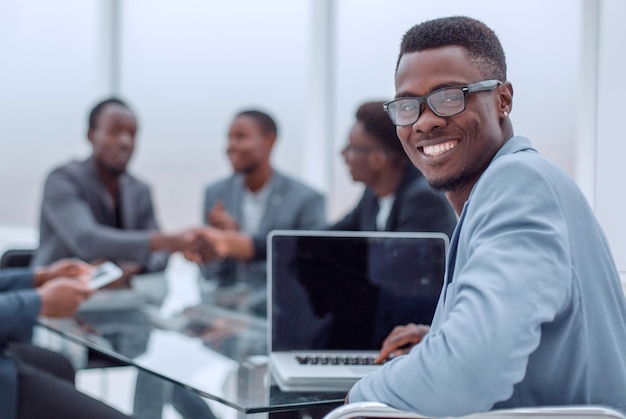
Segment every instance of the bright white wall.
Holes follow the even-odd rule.
[[[244,0],[218,2],[199,0],[135,0],[123,2],[122,21],[121,93],[136,107],[141,121],[139,147],[133,167],[154,186],[159,212],[165,228],[184,228],[201,222],[202,191],[206,184],[228,174],[230,170],[225,153],[226,134],[233,115],[242,108],[259,107],[265,109],[276,118],[279,126],[279,138],[273,158],[278,168],[295,175],[307,157],[298,152],[307,115],[303,110],[308,101],[308,52],[309,38],[308,3],[279,0],[263,2]]]
[[[36,226],[42,179],[50,168],[73,155],[84,153],[88,148],[84,139],[86,110],[94,98],[104,93],[98,83],[99,5],[98,0],[60,0],[52,2],[45,0],[0,0],[0,198],[0,224],[32,227]]]
[[[603,1],[600,11],[600,41],[598,51],[598,99],[597,118],[598,122],[596,168],[596,212],[600,221],[604,228],[619,269],[624,277],[626,273],[626,218],[624,214],[626,207],[626,168],[624,164],[624,156],[626,156],[626,135],[624,131],[624,97],[621,93],[620,84],[624,78],[626,66],[626,58],[623,53],[626,40],[626,27],[623,20],[626,15],[626,2],[619,0]],[[592,108],[587,112],[593,112]]]

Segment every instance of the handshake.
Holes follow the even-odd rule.
[[[252,239],[247,235],[238,231],[230,230],[224,230],[209,226],[190,229],[181,233],[166,235],[160,235],[153,237],[153,250],[160,249],[167,249],[173,252],[180,251],[189,260],[198,263],[206,263],[231,257],[246,261],[252,259],[254,252],[254,247]]]
[[[193,228],[178,234],[168,235],[158,235],[151,244],[151,250],[166,249],[172,252],[180,251],[189,260],[200,264],[223,259],[230,257],[245,261],[252,259],[255,250],[252,238],[239,230],[239,225],[233,216],[227,212],[222,201],[218,201],[207,214],[208,226]]]

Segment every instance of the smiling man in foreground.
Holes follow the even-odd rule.
[[[509,116],[512,107],[513,87],[507,80],[504,52],[494,32],[482,23],[462,16],[427,21],[408,30],[403,39],[396,71],[396,99],[385,105],[407,154],[434,188],[444,191],[460,218],[451,241],[444,287],[430,331],[422,327],[398,328],[387,340],[381,354],[393,353],[408,342],[417,345],[356,384],[349,394],[349,402],[376,401],[429,416],[458,416],[500,408],[595,404],[626,410],[626,306],[618,272],[601,228],[587,202],[575,183],[554,165],[540,156],[525,137],[515,136]]]

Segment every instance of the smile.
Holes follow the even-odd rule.
[[[438,156],[446,152],[451,150],[457,146],[459,142],[458,140],[453,140],[442,143],[434,145],[426,146],[422,147],[423,153],[427,156],[433,157]]]

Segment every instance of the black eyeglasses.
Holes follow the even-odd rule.
[[[473,92],[493,90],[503,82],[495,80],[487,80],[464,86],[454,87],[449,87],[436,90],[422,97],[406,97],[400,98],[387,102],[383,105],[384,109],[389,115],[394,125],[401,126],[412,125],[417,121],[421,113],[422,104],[426,103],[433,113],[441,117],[448,117],[456,115],[464,111],[466,106],[465,96],[469,93]]]

